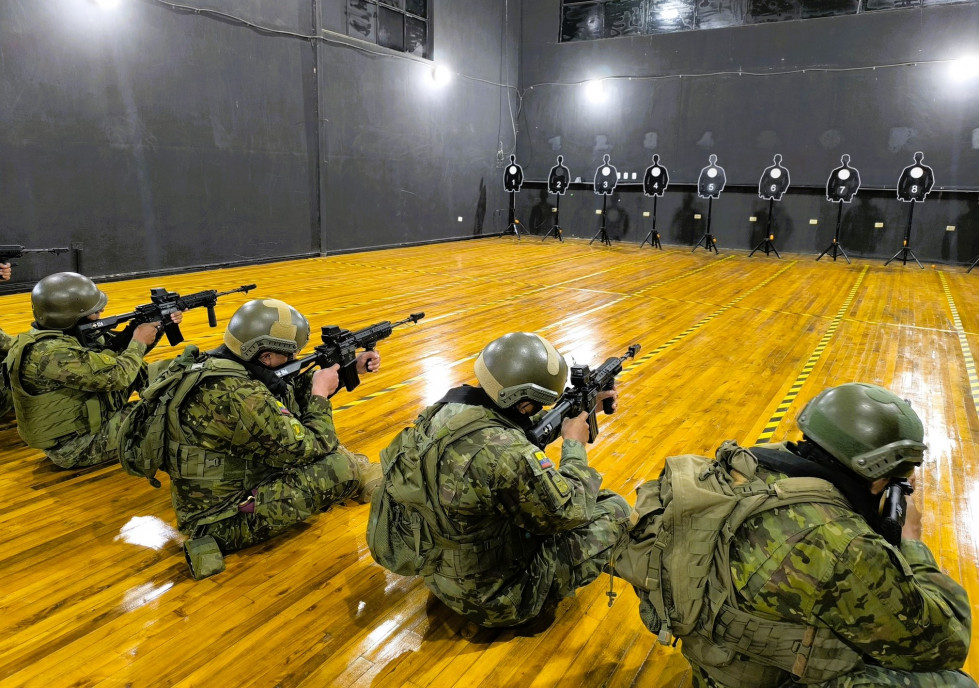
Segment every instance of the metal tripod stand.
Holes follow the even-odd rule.
[[[774,252],[776,256],[780,259],[781,257],[774,244],[774,235],[771,230],[772,220],[774,208],[774,198],[770,198],[768,217],[766,225],[766,237],[749,253],[748,257],[750,257],[759,250],[764,250],[766,255],[770,255],[770,252]]]
[[[589,243],[590,246],[596,239],[600,239],[602,243],[611,246],[611,242],[608,236],[606,228],[606,211],[608,194],[602,194],[603,201],[602,212],[601,211],[602,220],[601,227]]]
[[[708,197],[708,214],[705,232],[694,246],[691,252],[695,252],[698,247],[703,246],[709,253],[712,249],[715,253],[719,253],[716,246],[717,241],[715,236],[711,232],[711,221],[712,203],[713,197]]]
[[[916,200],[912,199],[907,222],[902,248],[884,264],[885,266],[900,256],[902,260],[903,265],[906,265],[909,256],[918,264],[919,268],[924,269],[922,264],[918,260],[914,253],[910,247],[910,238],[913,214]]]
[[[657,202],[658,198],[657,196],[653,196],[652,227],[643,240],[639,248],[641,249],[647,241],[650,243],[651,248],[658,248],[662,251],[662,246],[660,240],[660,233],[656,231]]]

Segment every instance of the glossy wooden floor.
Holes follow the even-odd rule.
[[[668,454],[712,451],[727,437],[749,444],[764,436],[795,437],[793,419],[803,403],[825,386],[855,380],[884,384],[910,399],[925,423],[930,453],[915,497],[923,507],[925,539],[944,568],[967,587],[979,617],[979,479],[974,352],[979,352],[979,274],[953,268],[814,261],[814,256],[763,257],[725,251],[718,256],[675,246],[662,252],[622,245],[495,238],[108,284],[109,313],[123,312],[147,300],[149,287],[162,286],[181,293],[257,282],[256,295],[280,297],[303,311],[315,326],[335,324],[353,328],[423,310],[428,317],[382,342],[383,368],[354,391],[334,398],[339,435],[350,448],[375,457],[397,431],[449,387],[471,380],[473,357],[489,339],[514,329],[541,332],[574,362],[596,363],[638,341],[644,349],[621,377],[620,413],[600,419],[602,433],[589,455],[609,486],[628,496],[641,481],[656,476]],[[226,572],[198,583],[188,577],[168,495],[114,467],[64,472],[20,444],[14,428],[0,429],[0,686],[441,686],[685,686],[690,670],[677,651],[660,647],[638,620],[636,596],[620,581],[610,609],[607,576],[559,605],[553,625],[522,630],[475,630],[443,609],[417,580],[391,575],[372,562],[364,538],[368,506],[350,505],[334,509],[270,543],[227,558]],[[30,320],[28,294],[0,298],[3,328],[23,330]],[[185,316],[186,338],[207,349],[219,344],[221,329],[209,330],[203,310]],[[222,325],[244,298],[234,294],[217,310]],[[966,670],[979,675],[979,651],[973,650]],[[151,354],[154,359],[175,355],[165,344]]]

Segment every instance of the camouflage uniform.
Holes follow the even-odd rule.
[[[146,366],[143,357],[148,347],[132,339],[119,354],[108,348],[99,350],[83,346],[74,338],[58,330],[33,329],[16,338],[6,360],[18,419],[18,432],[28,445],[40,449],[59,467],[66,468],[89,466],[105,462],[105,447],[114,436],[131,394],[145,385],[147,380]],[[101,344],[111,344],[111,339],[102,339]]]
[[[11,393],[1,375],[0,377],[0,419],[4,418],[9,413],[13,411],[13,403]],[[7,334],[0,330],[0,365],[14,344],[15,338]]]
[[[528,440],[520,428],[494,408],[484,407],[485,414],[495,425],[450,441],[438,462],[438,505],[457,533],[441,532],[442,538],[463,540],[477,532],[488,532],[492,537],[481,538],[486,549],[454,572],[445,560],[435,573],[425,576],[426,586],[447,606],[478,625],[489,627],[519,625],[539,615],[546,601],[572,596],[575,590],[598,578],[614,543],[626,530],[631,509],[621,496],[601,488],[602,476],[587,464],[585,447],[576,440],[564,440],[560,468],[555,468],[550,460]],[[447,402],[431,419],[431,434],[471,406]]]
[[[864,662],[838,678],[815,685],[838,688],[872,685],[911,686],[976,686],[975,681],[955,670],[965,662],[970,642],[971,611],[965,589],[940,571],[929,549],[920,541],[904,540],[899,549],[890,545],[856,513],[832,504],[800,504],[780,510],[765,511],[747,520],[734,536],[730,551],[732,576],[738,595],[739,608],[767,619],[795,622],[804,627],[828,628],[863,656]],[[694,687],[737,688],[711,677],[707,669],[693,662]],[[659,619],[648,598],[641,594],[640,615],[647,627],[658,628]],[[759,683],[757,688],[766,688],[791,684],[791,676],[785,671],[771,682]],[[749,658],[718,641],[719,652],[734,650],[732,664],[753,662]],[[785,476],[759,466],[758,475],[770,483]],[[772,672],[772,668],[754,664],[760,672]]]
[[[172,478],[171,492],[180,530],[194,537],[212,536],[225,554],[268,539],[357,492],[361,485],[359,461],[337,441],[329,399],[310,394],[312,372],[299,376],[281,401],[263,383],[247,375],[243,366],[222,359],[222,366],[241,369],[234,375],[207,377],[189,393],[179,410],[169,409],[169,417],[179,417],[180,432],[167,428],[175,456],[164,466]]]

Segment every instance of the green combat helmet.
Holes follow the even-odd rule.
[[[505,335],[492,341],[483,349],[475,363],[475,373],[480,385],[499,407],[508,408],[526,399],[546,406],[555,403],[563,390],[567,379],[568,367],[563,357],[550,342],[536,334],[517,332]]]
[[[858,475],[871,480],[883,477],[907,477],[914,468],[922,463],[924,450],[922,422],[909,404],[887,389],[874,385],[862,383],[850,383],[824,390],[807,404],[797,419],[798,426],[807,438],[828,452]]]
[[[34,287],[31,294],[32,309],[35,321],[42,329],[66,330],[73,327],[82,318],[102,310],[108,301],[107,296],[88,278],[75,272],[61,272],[44,277]]]
[[[243,360],[250,361],[263,351],[270,351],[287,355],[298,353],[306,344],[309,338],[309,324],[305,317],[294,308],[279,300],[273,299],[256,299],[243,304],[231,317],[224,335],[224,343],[232,352]]]

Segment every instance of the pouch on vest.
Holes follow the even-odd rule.
[[[186,540],[183,546],[186,560],[193,578],[199,580],[221,572],[225,569],[224,559],[216,540],[210,535]]]

